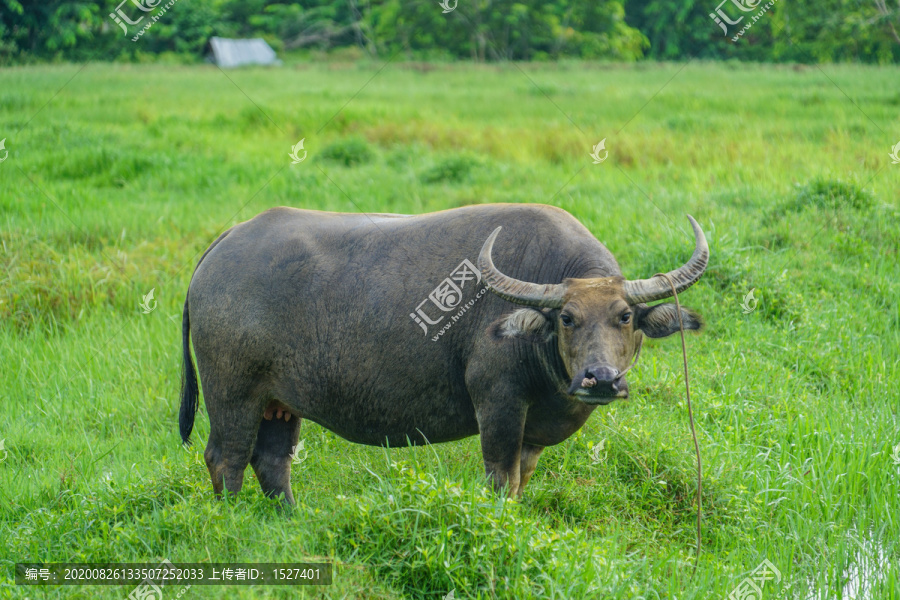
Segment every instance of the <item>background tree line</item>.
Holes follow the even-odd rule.
[[[453,12],[443,13],[438,0],[301,0],[292,4],[272,0],[179,0],[135,43],[131,36],[154,12],[142,12],[137,5],[156,7],[160,0],[98,0],[90,3],[70,0],[0,0],[0,62],[10,64],[45,60],[155,60],[154,54],[194,61],[202,57],[209,36],[265,38],[279,52],[306,49],[345,52],[350,55],[387,56],[401,50],[410,59],[551,60],[563,57],[633,61],[645,58],[676,60],[690,57],[755,61],[829,62],[829,61],[891,63],[900,59],[900,0],[778,0],[736,44],[729,39],[747,20],[748,13],[743,13],[731,3],[743,3],[746,6],[765,5],[761,0],[727,0],[722,9],[734,17],[745,15],[744,23],[730,27],[727,37],[710,16],[720,0],[459,0]],[[139,25],[129,26],[127,35],[109,15],[119,7],[136,21],[139,16],[146,16]]]

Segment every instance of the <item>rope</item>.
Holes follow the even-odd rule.
[[[701,514],[702,466],[699,445],[696,432],[690,396],[690,391],[688,367],[684,329],[680,303],[675,285],[669,275],[664,273],[658,273],[652,277],[662,276],[667,280],[672,290],[675,301],[679,324],[683,356],[683,361],[685,380],[687,405],[691,431],[694,443],[697,465],[697,492],[696,496],[697,510],[696,555],[696,560],[692,577],[696,572],[699,562],[701,547]]]

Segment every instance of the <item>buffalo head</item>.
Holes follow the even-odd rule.
[[[628,387],[625,376],[644,335],[654,338],[667,336],[680,330],[675,304],[664,303],[648,307],[646,303],[673,296],[669,282],[663,277],[630,281],[619,276],[584,279],[567,279],[558,284],[539,284],[517,280],[503,274],[494,266],[491,256],[494,243],[502,227],[498,227],[486,240],[479,256],[478,266],[490,291],[506,300],[529,307],[515,311],[502,319],[495,332],[501,337],[519,337],[547,343],[555,337],[558,353],[570,380],[567,392],[588,404],[607,404],[616,398],[628,398]],[[679,294],[698,281],[707,266],[709,251],[703,231],[692,217],[688,216],[696,238],[695,251],[686,264],[668,274]],[[685,329],[698,329],[703,325],[700,316],[691,310],[682,308],[681,315]]]

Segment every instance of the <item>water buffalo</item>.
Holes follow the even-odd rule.
[[[646,303],[673,295],[665,278],[625,280],[612,254],[570,214],[556,207],[528,204],[472,205],[424,215],[344,214],[276,207],[228,230],[208,248],[194,271],[183,310],[183,380],[180,415],[180,436],[188,443],[198,404],[198,386],[190,349],[191,335],[211,426],[205,457],[215,493],[240,491],[248,462],[254,468],[264,493],[294,503],[290,486],[291,454],[298,441],[301,418],[309,418],[348,440],[368,445],[399,445],[446,442],[480,434],[485,469],[495,488],[519,495],[533,473],[542,448],[562,442],[578,430],[596,407],[629,396],[625,374],[643,337],[665,337],[679,330],[675,305]],[[697,242],[689,262],[669,273],[679,293],[695,283],[706,269],[709,253],[704,234],[694,219],[688,216]],[[703,323],[695,312],[682,308],[684,327],[698,330]]]

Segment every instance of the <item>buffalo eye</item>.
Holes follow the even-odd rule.
[[[631,322],[632,314],[631,312],[626,312],[621,316],[620,320],[620,324],[622,325],[626,325],[630,323]]]
[[[570,327],[574,326],[574,322],[571,316],[567,314],[561,314],[560,319],[564,327]]]

